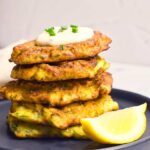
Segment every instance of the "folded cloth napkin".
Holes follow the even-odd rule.
[[[12,48],[16,45],[26,42],[26,40],[20,40],[18,41],[13,43],[6,47],[7,48],[0,49],[0,70],[1,68],[0,73],[0,86],[4,85],[6,83],[11,80],[10,75],[12,69],[15,64],[14,63],[10,63],[9,60],[12,52]]]

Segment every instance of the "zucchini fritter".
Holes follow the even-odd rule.
[[[14,117],[18,120],[21,120],[27,122],[43,124],[53,126],[57,128],[64,129],[70,127],[70,126],[79,125],[82,118],[86,118],[89,117],[91,118],[96,117],[106,112],[116,110],[118,109],[118,104],[114,101],[112,99],[109,95],[103,95],[102,97],[97,99],[85,102],[79,102],[73,103],[64,107],[58,108],[43,106],[39,104],[20,103],[14,102],[12,104],[10,112],[10,115]]]
[[[101,94],[106,94],[110,93],[112,84],[112,78],[110,74],[108,73],[98,73],[95,78],[90,79],[72,80],[61,81],[53,82],[32,82],[19,80],[15,81],[12,81],[0,88],[0,92],[4,98],[14,101],[22,101],[32,103],[38,103],[49,104],[52,106],[63,106],[76,101],[84,101],[91,100],[96,98]]]
[[[109,66],[109,64],[103,59],[99,57],[95,57],[97,58],[93,58],[86,60],[77,60],[66,62],[61,62],[54,65],[48,64],[40,64],[24,66],[25,65],[18,65],[14,67],[11,73],[11,77],[15,78],[16,79],[33,80],[40,81],[52,81],[67,80],[72,79],[89,78],[93,78],[97,73],[100,68],[102,71],[102,72],[106,70]]]
[[[60,50],[60,45],[42,46],[40,46],[36,45],[35,41],[28,42],[14,47],[13,50],[10,61],[12,61],[16,63],[17,64],[32,64],[39,63],[58,62],[62,61],[80,59],[87,58],[95,56],[100,52],[109,48],[109,43],[111,43],[111,39],[108,37],[99,32],[96,31],[93,37],[87,40],[82,42],[66,44],[63,47],[63,51],[61,48]]]
[[[87,137],[84,132],[81,125],[79,126],[73,126],[63,130],[61,129],[56,128],[48,126],[41,125],[32,123],[29,123],[17,120],[10,116],[8,116],[8,124],[10,129],[15,136],[19,138],[35,138],[48,137],[52,137],[69,138],[86,139],[87,139]]]

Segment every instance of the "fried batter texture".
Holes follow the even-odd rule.
[[[0,88],[0,94],[5,98],[12,101],[22,101],[32,103],[38,103],[49,104],[52,106],[63,106],[73,102],[80,101],[85,101],[95,99],[100,95],[102,94],[106,94],[110,93],[112,84],[112,78],[110,74],[108,73],[98,73],[95,78],[90,79],[72,80],[63,81],[57,82],[36,82],[18,81],[20,80],[10,82],[4,86]]]
[[[72,43],[63,45],[63,49],[64,50],[60,49],[60,45],[42,46],[38,46],[35,41],[28,42],[14,47],[13,50],[10,61],[14,62],[17,64],[26,64],[45,63],[56,62],[72,60],[78,59],[82,59],[91,57],[95,56],[100,52],[105,50],[109,48],[109,44],[111,43],[111,39],[108,37],[99,32],[95,31],[94,36],[91,38],[85,41],[76,43]]]
[[[91,78],[95,77],[95,76],[100,69],[101,69],[101,73],[102,72],[109,68],[109,63],[108,63],[103,59],[99,57],[95,57],[97,58],[93,58],[86,60],[77,60],[66,62],[61,62],[54,65],[48,64],[40,64],[24,66],[25,65],[18,65],[14,67],[11,73],[11,77],[16,79],[31,80],[42,81],[46,82],[51,81],[68,80],[73,79],[87,78]]]
[[[8,116],[8,125],[11,131],[16,137],[21,138],[36,138],[49,137],[51,138],[55,137],[64,138],[72,138],[83,139],[87,139],[87,137],[84,132],[81,125],[77,126],[73,126],[63,130],[61,129],[56,128],[48,126],[41,125],[32,123],[28,123],[26,122],[20,121],[10,116]]]
[[[46,106],[41,106],[43,105],[37,104],[21,103],[13,102],[12,107],[11,105],[10,115],[14,117],[18,120],[21,120],[27,122],[39,124],[49,125],[57,128],[64,129],[65,129],[71,126],[78,125],[80,124],[80,120],[83,118],[91,117],[90,118],[96,117],[104,113],[109,111],[118,110],[118,104],[114,101],[112,100],[111,96],[107,95],[103,95],[103,96],[97,99],[85,102],[79,102],[73,103],[69,105],[59,108],[50,107]]]

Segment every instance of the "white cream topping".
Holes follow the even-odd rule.
[[[61,45],[70,43],[74,43],[84,41],[90,38],[94,35],[94,33],[92,29],[87,27],[78,27],[78,32],[74,33],[73,31],[72,33],[72,29],[73,28],[69,27],[65,30],[62,32],[58,32],[61,27],[56,27],[55,26],[54,31],[57,34],[54,36],[50,36],[48,32],[44,31],[37,37],[36,42],[37,44],[42,46],[47,45]]]

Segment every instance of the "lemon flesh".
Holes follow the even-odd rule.
[[[97,142],[103,143],[106,144],[120,144],[129,143],[134,141],[138,139],[142,136],[146,129],[146,117],[145,113],[146,111],[147,105],[145,102],[144,104],[137,106],[124,109],[116,111],[106,113],[98,117],[94,118],[87,118],[81,119],[81,123],[84,131],[89,138]]]

